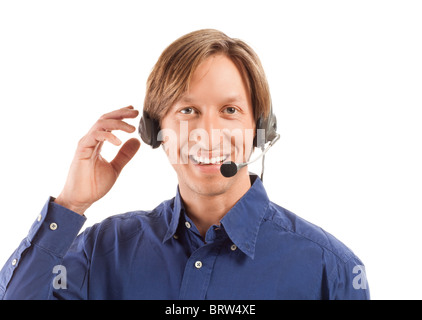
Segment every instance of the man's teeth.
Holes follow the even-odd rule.
[[[192,156],[193,160],[197,163],[206,164],[215,164],[223,162],[228,158],[228,156],[224,156],[220,157],[220,156],[210,158],[204,157],[200,157],[193,155]]]

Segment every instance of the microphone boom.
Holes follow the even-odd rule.
[[[265,154],[275,143],[280,137],[279,133],[276,136],[256,159],[253,160],[248,162],[238,164],[232,161],[228,161],[223,163],[220,167],[220,171],[223,176],[227,178],[232,177],[237,173],[239,169],[247,165],[256,161],[265,155]]]

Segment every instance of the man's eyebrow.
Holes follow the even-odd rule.
[[[182,99],[181,97],[180,102],[185,103],[191,103],[195,102],[194,98],[193,98],[189,96],[182,96]]]
[[[244,97],[241,95],[236,94],[234,95],[230,95],[224,98],[223,100],[228,103],[239,102],[245,102],[245,97]]]

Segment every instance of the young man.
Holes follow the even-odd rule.
[[[262,67],[254,51],[242,41],[230,38],[217,30],[200,30],[181,37],[168,47],[159,58],[148,80],[141,131],[150,129],[151,123],[157,127],[151,133],[154,147],[161,144],[177,174],[179,184],[175,198],[165,201],[152,211],[137,211],[111,217],[77,235],[85,220],[84,212],[110,190],[123,168],[139,149],[140,141],[132,138],[124,144],[113,161],[107,162],[99,155],[104,140],[116,145],[122,143],[112,134],[113,129],[132,132],[136,129],[122,120],[137,117],[138,112],[129,106],[103,115],[79,143],[63,191],[56,199],[50,198],[37,218],[28,235],[6,263],[0,274],[0,297],[7,299],[368,299],[369,295],[362,262],[346,247],[331,235],[270,201],[259,177],[248,174],[247,165],[227,179],[220,172],[221,163],[226,161],[247,162],[255,144],[257,124],[271,115],[270,94]]]

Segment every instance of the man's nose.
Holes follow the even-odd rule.
[[[218,111],[214,110],[208,110],[202,113],[197,124],[196,129],[200,129],[203,133],[200,138],[208,138],[208,144],[210,149],[215,145],[219,144],[220,142],[222,126],[221,120],[218,114]]]

